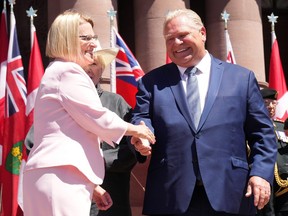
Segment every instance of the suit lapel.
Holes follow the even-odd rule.
[[[221,61],[220,61],[216,59],[211,56],[212,60],[211,63],[210,78],[209,82],[209,86],[206,99],[205,101],[205,105],[201,116],[198,128],[198,130],[202,127],[208,116],[208,115],[210,112],[215,100],[217,95],[218,95],[219,90],[222,79],[224,68],[222,65]]]
[[[185,92],[184,91],[181,81],[180,73],[177,66],[173,63],[172,62],[171,67],[168,68],[168,73],[171,75],[167,81],[170,82],[169,85],[173,94],[180,111],[190,126],[194,130],[195,130],[194,125],[191,118],[186,100]],[[174,81],[177,80],[176,82]]]

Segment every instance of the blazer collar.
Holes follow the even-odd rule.
[[[200,120],[198,127],[198,129],[199,131],[207,119],[208,116],[215,101],[216,97],[218,94],[222,79],[224,70],[223,63],[222,65],[223,62],[211,56],[211,68],[209,84],[208,90],[205,102],[205,104]]]
[[[194,125],[191,118],[186,100],[186,96],[183,88],[181,80],[180,73],[176,64],[173,63],[169,65],[167,73],[169,73],[169,79],[167,79],[167,82],[169,82],[169,85],[174,96],[176,102],[178,106],[180,111],[192,129],[195,131]]]

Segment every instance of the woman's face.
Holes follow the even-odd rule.
[[[94,34],[93,28],[92,27],[90,23],[87,22],[82,24],[79,27],[79,37],[81,49],[81,53],[83,56],[82,60],[78,63],[83,67],[84,67],[94,62],[93,57],[93,51],[97,46],[97,40],[98,36]]]

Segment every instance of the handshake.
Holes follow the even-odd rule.
[[[146,127],[147,130],[148,128],[148,136],[144,137],[138,136],[132,136],[131,140],[131,144],[134,145],[135,150],[139,152],[141,155],[146,156],[150,155],[152,149],[151,144],[153,144],[156,142],[154,134],[151,131],[145,124],[142,120],[138,126]]]
[[[152,148],[151,147],[150,142],[146,139],[134,137],[132,137],[131,140],[131,144],[133,144],[136,151],[138,151],[141,155],[146,156],[150,155],[151,153]],[[152,144],[154,144],[153,142]]]

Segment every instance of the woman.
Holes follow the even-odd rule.
[[[61,215],[66,216],[73,215],[89,215],[92,196],[100,210],[106,210],[113,204],[109,194],[99,186],[103,182],[104,172],[103,154],[100,148],[100,141],[104,141],[111,145],[118,143],[124,135],[146,138],[155,143],[155,137],[144,124],[137,126],[132,125],[124,121],[114,113],[102,106],[96,90],[92,81],[83,69],[88,65],[93,64],[93,51],[96,47],[97,36],[93,33],[93,23],[91,19],[75,11],[69,10],[59,15],[52,24],[48,34],[46,50],[47,56],[54,59],[47,68],[41,82],[35,102],[34,119],[34,146],[30,152],[24,173],[23,185],[24,189],[24,214],[28,216],[51,215]]]

